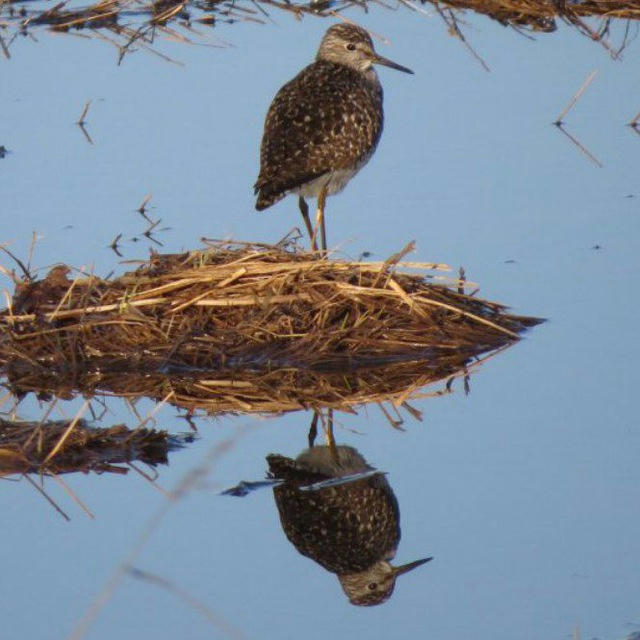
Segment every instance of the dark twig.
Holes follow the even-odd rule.
[[[457,36],[473,56],[481,65],[485,71],[490,72],[490,68],[484,60],[473,48],[467,40],[461,30],[458,24],[458,21],[452,9],[447,9],[443,12],[437,4],[436,9],[441,17],[452,33]]]
[[[3,53],[7,59],[10,59],[11,57],[8,47],[5,42],[1,35],[0,36],[0,48],[2,49]]]
[[[87,100],[84,106],[81,116],[75,124],[79,127],[86,139],[89,144],[94,145],[94,143],[91,137],[85,127],[86,121],[85,119],[91,104],[91,100]]]
[[[146,212],[148,203],[152,200],[152,193],[148,193],[144,198],[142,202],[138,208],[137,207],[137,212],[141,214],[150,224],[154,221],[147,216]]]
[[[119,251],[120,245],[119,246],[119,241],[122,237],[123,233],[118,233],[116,237],[114,239],[109,246],[109,248],[113,250],[119,258],[123,257],[122,253]]]
[[[579,150],[582,154],[586,156],[591,162],[600,168],[602,168],[603,164],[581,143],[565,129],[562,123],[554,123],[558,130],[562,132]]]
[[[45,498],[54,508],[65,520],[70,521],[70,518],[57,504],[39,485],[26,474],[23,474],[22,478],[24,478]]]
[[[81,125],[87,124],[85,119],[91,104],[91,100],[87,100],[85,104],[81,115],[76,124]]]

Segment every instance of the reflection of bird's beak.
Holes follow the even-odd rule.
[[[396,577],[403,574],[408,572],[432,560],[432,556],[427,558],[418,560],[398,567],[394,567],[394,573]]]
[[[373,64],[378,64],[392,68],[406,73],[413,74],[414,72],[408,68],[398,64],[388,59],[381,56],[376,53],[374,53],[372,60]]]

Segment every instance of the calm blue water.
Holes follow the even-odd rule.
[[[640,110],[640,65],[632,42],[623,61],[614,63],[600,46],[564,27],[533,42],[484,18],[469,16],[468,38],[492,69],[487,74],[438,19],[374,6],[369,14],[349,14],[392,40],[392,46],[376,44],[382,54],[414,69],[415,77],[381,69],[386,101],[386,129],[374,159],[328,207],[329,242],[353,257],[366,250],[382,260],[415,238],[417,259],[463,265],[484,296],[510,304],[516,312],[549,318],[522,342],[484,365],[471,379],[471,391],[417,403],[424,421],[407,420],[405,434],[392,430],[376,406],[353,416],[339,415],[336,436],[385,472],[400,504],[403,535],[396,562],[434,555],[434,561],[399,579],[394,596],[381,607],[364,609],[349,606],[335,577],[296,552],[283,535],[270,489],[240,499],[217,495],[222,488],[264,477],[268,452],[294,456],[304,448],[310,415],[302,413],[264,420],[249,416],[198,422],[201,438],[160,470],[159,485],[170,490],[218,444],[230,438],[234,447],[215,459],[205,481],[169,509],[133,563],[198,598],[244,638],[479,638],[488,640],[569,638],[577,627],[583,638],[618,640],[640,629],[639,426],[637,418],[638,303],[633,284],[639,266],[640,196],[637,171],[640,137],[624,125]],[[147,193],[153,194],[149,216],[162,220],[156,237],[167,252],[196,247],[203,236],[274,242],[299,223],[293,197],[258,215],[253,209],[252,188],[264,115],[274,92],[312,58],[328,21],[274,14],[275,24],[222,25],[210,33],[234,46],[214,48],[159,41],[159,50],[185,63],[183,68],[140,50],[116,67],[117,50],[106,43],[37,31],[38,43],[22,37],[12,45],[12,59],[0,61],[0,144],[12,152],[0,161],[2,240],[20,257],[27,256],[33,233],[38,237],[31,264],[44,269],[60,260],[102,274],[126,269],[107,246],[121,232],[124,258],[144,258],[150,242],[132,242],[148,225],[135,210]],[[28,483],[1,483],[0,504],[4,519],[0,638],[67,638],[166,498],[146,481],[132,472],[127,476],[76,476],[66,480],[97,516],[92,521],[51,481],[45,487],[73,519],[66,523]],[[228,637],[180,599],[150,582],[125,577],[84,637],[97,640],[112,638]],[[605,166],[596,168],[551,125],[589,73],[597,67],[598,76],[566,119],[568,128]],[[159,428],[186,430],[175,409],[166,408],[157,415]],[[121,403],[112,402],[105,423],[138,421]],[[90,145],[75,124],[87,99]],[[45,409],[28,400],[19,409],[24,418],[38,418]],[[143,416],[153,405],[143,401],[137,408]],[[78,402],[59,409],[72,416]]]

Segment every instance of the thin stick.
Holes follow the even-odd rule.
[[[583,145],[573,136],[566,130],[562,124],[556,124],[557,129],[563,133],[579,150],[582,154],[586,156],[590,161],[600,168],[602,168],[603,164]]]
[[[555,125],[559,127],[564,124],[563,119],[567,114],[573,107],[585,91],[589,86],[597,74],[599,69],[596,69],[591,72],[578,90],[570,100],[564,109],[553,123]]]
[[[86,124],[85,118],[91,104],[91,100],[87,100],[84,106],[84,108],[81,115],[79,119],[75,124],[83,126],[82,125]]]
[[[136,428],[136,429],[140,429],[145,426],[148,422],[152,420],[154,415],[162,408],[166,405],[170,398],[174,396],[175,392],[172,390],[166,394],[166,396],[149,411],[143,420],[140,421]]]
[[[127,465],[151,484],[151,485],[168,499],[171,499],[171,494],[157,483],[156,481],[142,470],[137,467],[133,462],[129,461]]]
[[[634,117],[632,121],[628,123],[628,126],[633,127],[635,127],[634,128],[638,126],[640,119],[640,113],[639,111],[635,117]]]
[[[10,59],[11,57],[9,50],[4,40],[0,34],[0,48],[2,49],[3,53],[7,59]]]
[[[23,444],[22,446],[23,450],[27,448],[35,436],[40,434],[41,428],[46,421],[56,405],[58,401],[58,398],[53,398],[50,402],[44,414],[38,424],[36,429],[33,430],[31,434]]]
[[[224,636],[238,640],[245,638],[244,634],[214,613],[207,605],[184,589],[177,586],[165,578],[161,576],[144,571],[134,567],[128,567],[127,571],[134,578],[148,582],[166,590],[170,593],[178,597],[190,607],[199,613]]]
[[[82,406],[75,416],[54,447],[42,463],[42,467],[55,456],[71,433],[84,413],[85,413],[90,403],[90,398],[84,401]]]
[[[57,474],[49,472],[54,481],[56,482],[66,491],[73,501],[77,503],[81,508],[91,519],[96,519],[93,513],[84,502],[80,499],[66,482]]]
[[[26,479],[54,508],[60,515],[68,521],[70,521],[70,518],[41,487],[30,478],[26,473],[21,476]]]
[[[391,426],[395,429],[401,431],[407,431],[401,426],[404,422],[401,420],[396,420],[392,418],[392,417],[384,406],[383,402],[377,402],[378,406]]]
[[[442,9],[436,4],[436,10],[442,19],[449,28],[460,40],[472,55],[481,65],[485,71],[490,72],[490,68],[484,60],[473,48],[467,40],[460,28],[456,17],[452,9],[447,9],[448,18],[444,13]]]
[[[24,279],[28,282],[32,282],[33,278],[29,272],[28,267],[24,265],[24,263],[19,259],[8,249],[4,245],[0,245],[0,249],[10,256],[16,263],[20,268],[22,270]]]
[[[89,144],[94,145],[94,143],[90,135],[84,125],[85,124],[78,124],[79,127],[85,138]]]
[[[174,503],[195,486],[203,476],[207,474],[216,460],[234,446],[240,436],[246,432],[247,428],[236,431],[234,436],[219,443],[211,448],[200,465],[183,476],[172,493],[172,500],[165,501],[147,521],[143,529],[121,563],[114,570],[103,586],[101,590],[81,619],[77,623],[68,640],[80,640],[84,638],[90,627],[105,606],[112,597],[124,577],[152,536],[159,527]]]

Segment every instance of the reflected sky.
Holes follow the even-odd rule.
[[[640,498],[636,380],[638,306],[631,281],[638,268],[638,160],[640,137],[625,125],[640,111],[640,71],[633,42],[622,62],[612,62],[598,45],[564,27],[533,42],[488,20],[470,16],[466,35],[492,70],[488,74],[435,17],[373,7],[368,15],[352,13],[367,27],[391,38],[392,47],[376,42],[379,52],[414,69],[415,77],[379,71],[385,93],[386,127],[374,159],[328,206],[329,241],[356,258],[364,250],[383,260],[415,238],[418,258],[464,266],[485,297],[509,304],[518,313],[547,317],[550,321],[472,375],[469,397],[457,383],[454,394],[418,403],[424,421],[406,420],[404,434],[394,430],[376,406],[336,417],[336,441],[356,448],[388,474],[402,511],[401,561],[433,555],[435,561],[399,579],[394,596],[380,607],[351,607],[331,575],[291,549],[267,489],[237,501],[218,493],[242,479],[259,479],[270,451],[295,458],[305,446],[310,415],[299,413],[268,419],[245,417],[196,420],[201,438],[172,457],[157,482],[170,491],[220,443],[230,444],[182,500],[172,504],[135,561],[136,569],[157,575],[195,596],[245,637],[372,638],[568,638],[577,626],[584,638],[620,639],[640,629],[637,596],[640,591],[637,505]],[[270,25],[220,25],[214,33],[234,46],[220,49],[162,42],[162,50],[187,64],[181,68],[140,50],[116,67],[117,52],[106,43],[38,32],[38,43],[23,37],[14,42],[11,61],[2,60],[0,144],[10,151],[0,161],[3,238],[18,257],[27,257],[34,230],[38,238],[31,263],[45,268],[60,260],[105,274],[125,270],[108,246],[119,232],[124,258],[143,258],[152,242],[139,237],[149,224],[136,210],[149,192],[148,215],[162,221],[155,235],[169,252],[197,246],[200,236],[276,242],[299,221],[295,200],[290,197],[262,214],[255,213],[253,193],[264,114],[276,90],[313,58],[327,21],[276,15]],[[4,632],[13,637],[66,638],[167,498],[144,478],[131,472],[127,477],[74,475],[67,481],[97,516],[91,521],[56,484],[46,486],[73,518],[67,524],[29,484],[3,481],[0,497],[5,518],[1,612]],[[226,637],[174,594],[145,580],[127,576],[85,637]],[[604,165],[596,168],[551,124],[594,68],[600,72],[565,119],[566,126]],[[106,422],[135,424],[155,407],[143,400],[133,408],[111,403]],[[159,426],[178,433],[189,429],[172,408],[154,414]],[[45,409],[31,398],[19,407],[22,417],[39,418]],[[92,146],[75,124],[87,100],[93,100],[86,118]],[[55,409],[73,416],[78,404]]]

